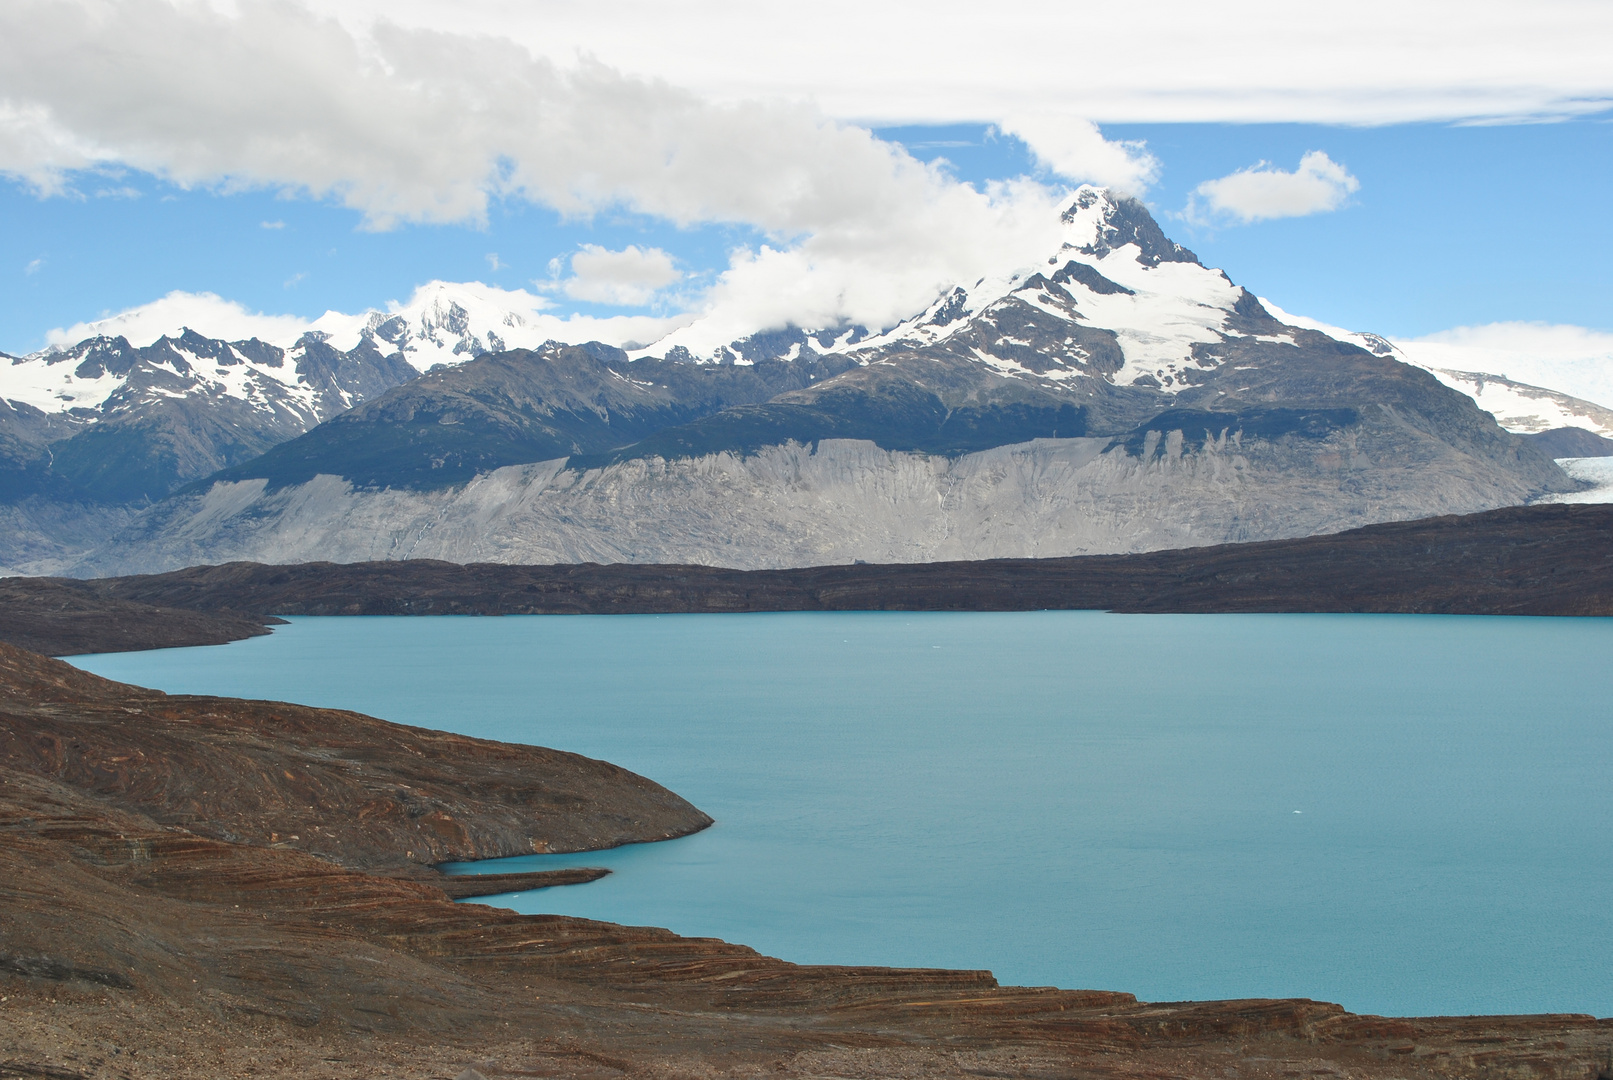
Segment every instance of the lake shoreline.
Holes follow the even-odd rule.
[[[309,771],[338,745],[350,759],[373,761],[380,746],[396,746],[386,783],[402,783],[441,804],[456,775],[439,770],[412,779],[407,763],[424,761],[445,753],[591,769],[617,790],[663,797],[619,769],[555,752],[484,744],[353,715],[272,703],[177,697],[108,682],[39,656],[0,646],[0,708],[10,749],[0,762],[0,1058],[11,1073],[80,1078],[115,1059],[120,1076],[227,1077],[245,1075],[372,1076],[378,1067],[433,1070],[451,1076],[471,1066],[488,1078],[526,1074],[948,1076],[1007,1070],[1041,1075],[1136,1076],[1139,1070],[1279,1076],[1295,1067],[1344,1069],[1354,1076],[1432,1076],[1528,1068],[1535,1076],[1593,1076],[1613,1024],[1587,1016],[1388,1019],[1303,1000],[1139,1003],[1128,993],[1000,987],[988,972],[797,966],[713,939],[452,902],[423,863],[458,833],[472,850],[508,848],[499,801],[464,804],[477,797],[473,780],[454,812],[376,818],[372,800],[328,803],[340,783],[374,785],[382,774]],[[266,754],[295,767],[251,773],[247,783],[212,784],[228,754]],[[548,830],[562,839],[578,829],[564,814]],[[648,824],[641,837],[688,827]],[[435,738],[426,760],[409,748]]]
[[[880,610],[903,611],[1104,610],[1133,613],[1364,613],[1613,616],[1613,505],[1551,504],[1377,525],[1330,535],[1138,554],[1049,559],[749,570],[644,564],[462,565],[422,560],[281,566],[251,563],[196,567],[163,574],[104,579],[0,578],[0,640],[55,656],[223,643],[265,633],[284,615],[662,614]]]

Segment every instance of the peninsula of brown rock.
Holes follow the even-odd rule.
[[[713,939],[451,902],[478,887],[432,870],[442,860],[593,848],[684,835],[710,823],[697,809],[647,779],[589,758],[393,725],[357,714],[274,703],[166,695],[99,679],[39,655],[0,645],[0,1077],[84,1078],[393,1077],[1031,1076],[1036,1077],[1596,1077],[1613,1042],[1613,1022],[1580,1015],[1412,1019],[1364,1017],[1312,1000],[1145,1004],[1124,993],[1000,987],[988,972],[797,966]],[[523,877],[479,884],[484,890],[556,883]]]

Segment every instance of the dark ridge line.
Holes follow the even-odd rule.
[[[1138,554],[906,564],[863,564],[748,571],[711,567],[644,564],[458,564],[426,560],[281,566],[241,562],[149,575],[100,579],[0,578],[0,640],[56,655],[219,643],[258,634],[279,615],[647,614],[812,611],[949,611],[1104,610],[1129,613],[1370,613],[1585,616],[1613,615],[1613,504],[1531,506],[1376,525],[1329,535]]]

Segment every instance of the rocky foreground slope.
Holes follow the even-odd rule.
[[[397,727],[357,715],[271,703],[169,696],[101,680],[37,655],[0,645],[0,1077],[81,1078],[699,1076],[1432,1076],[1595,1077],[1613,1036],[1613,1023],[1582,1016],[1391,1019],[1350,1015],[1336,1006],[1306,1000],[1144,1004],[1123,993],[999,987],[987,972],[795,966],[716,940],[451,902],[426,865],[442,857],[585,846],[683,833],[706,822],[696,810],[646,780],[584,758]]]

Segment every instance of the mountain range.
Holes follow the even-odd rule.
[[[1062,245],[1033,267],[944,289],[927,308],[892,329],[784,327],[698,353],[678,331],[647,349],[535,341],[535,328],[465,286],[428,289],[411,310],[371,314],[283,343],[215,341],[189,331],[140,347],[106,336],[4,362],[0,379],[0,515],[10,527],[0,561],[15,572],[128,573],[239,559],[279,562],[429,557],[465,562],[681,562],[748,567],[1122,552],[1305,535],[1375,522],[1520,504],[1577,488],[1552,459],[1607,453],[1613,412],[1565,395],[1482,374],[1418,369],[1381,337],[1295,326],[1168,237],[1138,201],[1083,187],[1064,211]]]

